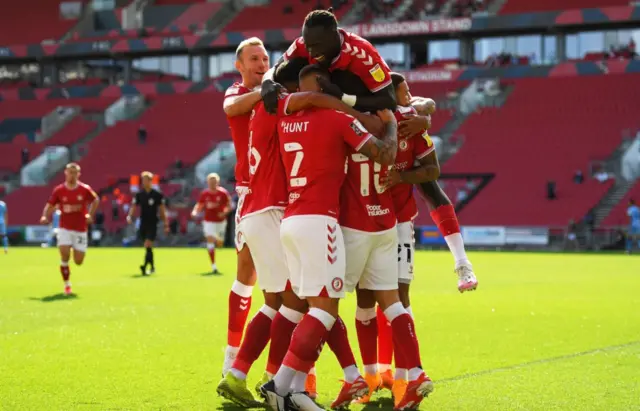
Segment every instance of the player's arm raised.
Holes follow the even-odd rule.
[[[224,99],[223,106],[225,114],[229,117],[244,115],[250,112],[257,103],[262,99],[260,90],[256,90],[245,94],[236,96],[229,96]]]
[[[356,96],[343,93],[338,86],[332,83],[327,78],[319,77],[318,81],[321,87],[322,91],[339,99],[359,111],[372,112],[387,109],[395,111],[397,106],[395,92],[392,83],[380,90],[375,92],[370,95]]]
[[[382,121],[384,126],[384,133],[381,140],[372,135],[360,148],[358,152],[365,155],[372,160],[382,165],[394,165],[398,147],[397,138],[398,133],[396,120],[394,114],[389,110],[378,111],[378,115]]]
[[[433,152],[418,160],[420,165],[412,169],[400,172],[393,170],[392,169],[385,179],[384,175],[381,179],[382,186],[392,186],[398,183],[419,184],[431,181],[436,181],[440,175],[440,165],[435,150],[431,151]]]
[[[435,113],[436,109],[436,104],[434,100],[430,98],[421,97],[417,96],[413,96],[411,100],[411,106],[415,108],[419,115],[423,116],[427,116]]]
[[[331,95],[319,92],[299,92],[289,95],[285,115],[313,107],[337,110],[356,118],[361,122],[366,129],[376,136],[382,137],[383,124],[380,118],[376,116],[369,115],[359,112]]]

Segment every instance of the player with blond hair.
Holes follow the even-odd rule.
[[[65,182],[55,187],[43,210],[40,220],[41,224],[48,224],[53,211],[58,206],[61,212],[58,234],[58,246],[61,259],[60,270],[64,283],[64,292],[67,296],[72,294],[69,263],[72,248],[74,261],[77,266],[82,265],[85,257],[88,244],[87,226],[93,222],[94,216],[99,204],[99,198],[90,186],[79,181],[81,167],[76,163],[68,163],[65,168]]]
[[[227,216],[231,210],[231,201],[230,196],[226,189],[219,185],[220,181],[220,176],[216,173],[210,173],[207,177],[207,181],[208,187],[202,191],[198,200],[194,207],[191,215],[195,219],[204,209],[203,230],[207,243],[207,247],[211,263],[212,273],[218,272],[215,262],[215,248],[223,245],[227,224]]]

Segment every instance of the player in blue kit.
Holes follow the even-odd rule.
[[[8,253],[8,239],[7,235],[8,219],[7,205],[4,201],[0,201],[0,239],[1,237],[5,255]]]
[[[630,223],[629,228],[627,235],[626,248],[627,253],[630,253],[633,247],[633,242],[636,241],[639,248],[640,248],[640,207],[638,207],[632,198],[629,202],[629,206],[627,210],[627,214]]]

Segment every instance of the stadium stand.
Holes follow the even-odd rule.
[[[619,75],[540,79],[532,78],[515,80],[515,89],[504,106],[498,109],[487,108],[469,117],[458,131],[467,137],[461,150],[444,167],[444,172],[495,172],[495,178],[462,212],[461,217],[469,224],[533,225],[564,225],[571,219],[580,219],[600,200],[613,182],[602,184],[590,179],[581,185],[572,183],[571,176],[575,169],[585,168],[591,159],[608,157],[621,142],[621,131],[638,123],[634,102],[640,90],[636,75],[625,74]],[[545,191],[547,181],[557,182],[558,200],[546,200]]]
[[[616,206],[602,222],[600,225],[604,227],[611,226],[627,226],[629,221],[627,214],[627,209],[629,205],[629,200],[633,198],[636,202],[636,204],[640,203],[640,182],[638,182]]]
[[[500,14],[512,14],[537,12],[563,10],[604,7],[617,6],[627,6],[630,2],[627,0],[565,0],[561,1],[553,0],[541,0],[537,1],[525,0],[508,0],[504,6],[500,10]]]
[[[13,2],[2,10],[0,14],[0,45],[36,44],[46,40],[56,40],[62,36],[72,28],[75,24],[77,20],[64,20],[59,17],[59,2],[47,0],[36,0],[32,1]],[[28,30],[25,30],[25,16],[29,17]],[[37,8],[37,12],[33,11]]]

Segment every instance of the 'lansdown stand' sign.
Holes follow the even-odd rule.
[[[472,19],[468,18],[460,18],[456,19],[446,19],[384,23],[359,24],[346,27],[344,29],[365,38],[389,37],[404,36],[421,35],[437,33],[445,33],[469,31],[472,26]]]

